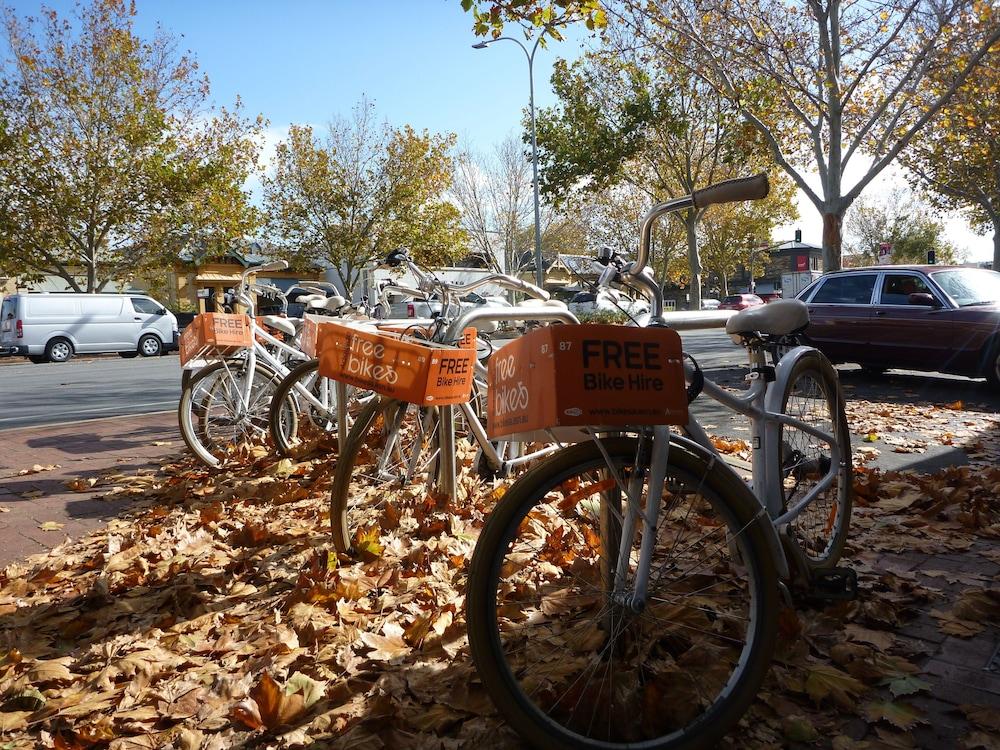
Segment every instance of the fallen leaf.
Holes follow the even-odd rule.
[[[51,521],[46,521],[39,524],[38,528],[44,531],[58,531],[62,529],[65,524],[59,522]]]
[[[828,697],[832,698],[840,707],[851,709],[854,704],[853,697],[865,691],[865,685],[848,674],[832,666],[818,665],[809,669],[805,685],[806,693],[818,704]]]
[[[865,705],[865,714],[869,721],[873,722],[884,720],[900,729],[909,730],[918,723],[926,723],[919,715],[916,709],[908,704],[892,702],[873,702]]]

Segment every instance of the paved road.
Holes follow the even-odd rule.
[[[163,357],[126,359],[115,357],[76,359],[64,364],[4,364],[0,369],[0,430],[118,416],[151,413],[176,409],[180,394],[181,371],[177,355],[168,355]]]
[[[73,360],[65,364],[4,364],[0,369],[0,430],[114,416],[157,412],[175,409],[180,395],[180,367],[176,355],[157,358],[124,360],[116,357]],[[899,372],[883,377],[870,377],[854,367],[843,367],[841,375],[847,397],[892,402],[943,404],[962,399],[968,408],[990,412],[1000,412],[1000,393],[992,392],[981,382],[958,377]],[[686,351],[695,357],[708,376],[723,386],[742,388],[746,355],[742,348],[732,343],[721,330],[686,332],[682,334]],[[734,420],[729,413],[705,397],[695,403],[695,412],[702,421],[725,434],[739,434],[744,418],[738,415]]]

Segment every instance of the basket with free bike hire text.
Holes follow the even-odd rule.
[[[577,442],[589,438],[585,426],[597,431],[661,424],[686,424],[688,412],[680,336],[668,328],[637,328],[612,325],[578,325],[540,327],[495,352],[489,363],[488,437],[522,441],[544,441]]]
[[[416,339],[397,332],[373,330],[370,326],[324,323],[317,344],[320,375],[392,398],[426,406],[456,404],[468,401],[471,394],[476,359],[475,336],[466,332],[461,346],[457,347]]]
[[[195,359],[227,356],[252,345],[252,340],[249,315],[243,314],[203,313],[196,316],[190,324],[184,328],[178,343],[181,365]]]

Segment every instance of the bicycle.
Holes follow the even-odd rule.
[[[331,490],[331,523],[334,545],[341,552],[349,552],[359,521],[351,515],[354,508],[350,500],[350,490],[361,484],[383,488],[406,485],[417,478],[424,478],[429,489],[436,485],[442,494],[453,495],[456,432],[465,435],[479,449],[476,461],[484,473],[504,473],[552,452],[557,447],[549,446],[524,454],[515,451],[512,443],[488,440],[481,416],[484,412],[486,369],[477,361],[473,392],[470,401],[457,405],[461,420],[456,430],[454,406],[427,406],[383,398],[373,400],[359,412],[339,454]],[[430,341],[449,344],[458,342],[467,327],[504,320],[532,320],[577,323],[576,318],[561,304],[549,304],[547,292],[521,280],[501,274],[493,274],[467,284],[449,284],[438,280],[415,264],[404,251],[396,251],[387,258],[388,265],[405,266],[418,281],[417,293],[424,297],[439,293],[443,309],[428,330]],[[510,308],[473,308],[462,312],[456,300],[488,284],[522,292],[536,299]],[[384,501],[385,492],[374,493]]]
[[[281,292],[273,287],[248,283],[248,276],[256,272],[279,270],[287,268],[287,261],[276,261],[262,266],[246,268],[234,292],[234,300],[247,310],[246,325],[246,343],[237,354],[223,357],[207,364],[185,380],[178,408],[180,430],[185,443],[198,459],[209,466],[216,466],[238,446],[256,442],[267,436],[271,401],[282,379],[307,356],[296,346],[299,329],[294,320],[274,315],[261,317],[262,327],[255,314],[254,292],[264,288],[283,299]],[[270,332],[269,328],[278,331],[287,341]]]
[[[793,334],[808,319],[803,306],[792,304],[740,313],[729,318],[725,329],[749,349],[751,386],[743,396],[733,396],[706,379],[694,360],[672,386],[689,402],[703,392],[752,418],[753,484],[748,486],[722,459],[693,415],[676,419],[683,434],[671,434],[669,425],[617,425],[585,430],[585,440],[550,455],[515,481],[490,515],[476,544],[469,570],[466,610],[470,650],[483,684],[506,721],[534,746],[549,748],[688,748],[712,746],[737,722],[752,701],[768,669],[777,636],[777,608],[795,579],[831,587],[827,594],[850,595],[850,576],[831,568],[839,557],[850,514],[850,451],[837,376],[821,354],[804,346],[790,350],[771,368],[765,364],[766,338]],[[769,190],[764,175],[719,184],[653,207],[642,220],[638,257],[625,268],[609,260],[606,273],[645,293],[651,304],[651,326],[667,335],[661,288],[646,269],[653,223],[659,216],[684,209],[762,198]],[[829,431],[810,422],[811,409],[792,417],[783,412],[803,374],[829,390],[811,406],[828,408]],[[828,459],[826,465],[811,451],[811,463],[783,448],[793,429],[806,434]],[[796,521],[820,498],[829,503],[824,523],[801,536]],[[812,482],[803,495],[795,479]],[[839,576],[843,590],[832,590]]]

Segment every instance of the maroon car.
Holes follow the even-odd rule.
[[[764,300],[755,294],[745,294],[738,294],[725,297],[718,307],[721,310],[743,310],[752,307],[764,304]]]
[[[809,305],[810,323],[804,334],[807,342],[823,351],[832,361],[857,363],[869,371],[879,372],[891,368],[944,372],[988,379],[992,385],[1000,387],[1000,273],[976,268],[931,265],[927,266],[878,266],[827,273],[796,296]]]

